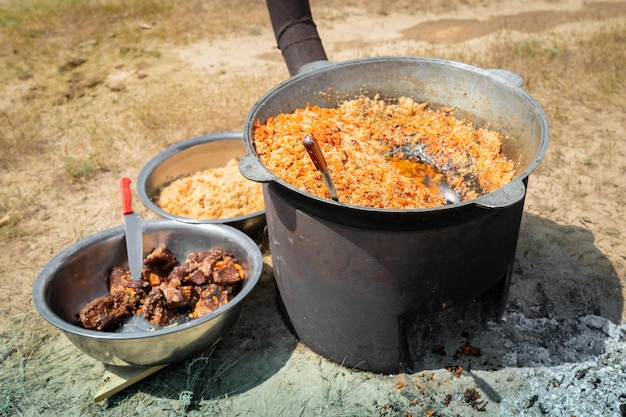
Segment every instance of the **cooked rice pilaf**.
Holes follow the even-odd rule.
[[[162,209],[172,214],[183,217],[201,219],[220,219],[236,217],[264,210],[262,190],[261,184],[248,180],[239,172],[237,159],[232,159],[223,167],[204,170],[175,180],[161,190],[157,203]]]
[[[320,172],[316,170],[302,143],[304,135],[312,135],[319,144],[327,162],[329,171],[341,202],[353,205],[377,208],[402,209],[437,207],[448,203],[438,189],[414,173],[429,167],[422,166],[413,170],[414,175],[407,175],[406,162],[418,162],[410,158],[413,149],[419,149],[422,156],[427,155],[430,168],[437,167],[439,172],[431,171],[431,178],[437,181],[443,176],[464,201],[502,187],[514,178],[514,163],[501,153],[502,138],[499,133],[485,128],[475,129],[468,121],[456,119],[451,108],[429,109],[427,103],[418,103],[410,98],[403,97],[393,104],[377,98],[362,97],[340,103],[339,107],[330,109],[309,105],[290,114],[282,114],[268,119],[264,124],[257,122],[254,131],[254,145],[261,162],[277,177],[304,191],[325,198],[329,197]]]

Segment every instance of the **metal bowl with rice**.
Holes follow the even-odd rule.
[[[233,159],[238,160],[246,154],[242,132],[219,132],[195,137],[170,146],[152,158],[140,171],[137,181],[137,194],[145,206],[158,215],[162,217],[186,223],[201,224],[224,224],[235,227],[255,239],[263,232],[266,222],[264,209],[231,217],[215,218],[204,218],[175,214],[166,210],[159,205],[159,196],[162,190],[176,180],[206,170],[223,168]]]

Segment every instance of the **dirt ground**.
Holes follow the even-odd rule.
[[[247,13],[228,15],[237,24],[229,35],[212,35],[212,10],[201,8],[188,18],[199,23],[186,41],[173,43],[149,34],[164,30],[167,21],[130,16],[124,30],[137,33],[134,43],[119,44],[114,31],[68,43],[60,31],[47,36],[43,25],[27,43],[16,45],[0,38],[0,143],[3,155],[0,159],[0,361],[0,415],[42,415],[405,416],[626,416],[626,227],[624,208],[626,201],[626,49],[610,45],[626,45],[626,1],[497,1],[467,0],[416,5],[408,2],[389,7],[383,2],[338,2],[336,8],[312,2],[313,14],[330,61],[385,55],[422,55],[455,59],[479,66],[509,69],[525,77],[524,87],[540,102],[550,120],[551,140],[546,157],[530,178],[509,299],[502,321],[475,322],[459,309],[445,316],[428,318],[410,334],[413,355],[405,373],[382,375],[348,369],[316,355],[290,333],[273,301],[275,294],[269,254],[264,276],[248,303],[239,324],[219,344],[199,357],[171,365],[100,403],[92,401],[104,376],[105,366],[82,353],[37,314],[31,299],[31,286],[40,269],[60,250],[84,237],[122,223],[117,182],[123,174],[135,180],[141,168],[152,156],[173,143],[206,133],[241,130],[248,111],[263,93],[289,76],[260,1],[255,20]],[[30,65],[25,51],[39,43],[44,58]],[[480,357],[453,354],[464,343],[480,348]],[[157,217],[136,204],[144,219]]]

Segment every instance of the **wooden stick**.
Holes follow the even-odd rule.
[[[0,219],[0,227],[4,226],[10,223],[11,222],[11,218],[10,215],[6,215]]]
[[[133,367],[106,365],[105,368],[105,374],[103,383],[96,393],[94,400],[95,402],[99,402],[115,394],[167,366],[169,365],[167,364],[148,367]]]

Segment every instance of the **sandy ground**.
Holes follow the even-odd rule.
[[[587,106],[583,96],[578,103],[563,103],[551,88],[534,88],[532,94],[544,107],[551,121],[552,139],[547,157],[531,176],[508,303],[501,321],[474,319],[471,306],[428,318],[409,332],[413,352],[403,374],[382,375],[348,369],[318,356],[292,336],[274,301],[276,295],[269,254],[261,282],[249,301],[239,324],[214,348],[199,357],[171,365],[99,404],[92,400],[102,381],[105,367],[77,350],[69,341],[30,310],[31,319],[15,309],[2,310],[3,397],[0,401],[0,415],[55,415],[394,416],[626,416],[625,244],[626,224],[624,218],[626,160],[625,101],[617,99],[600,108]],[[423,13],[389,14],[364,10],[355,5],[336,11],[324,9],[314,16],[331,62],[370,56],[417,54],[436,54],[447,47],[479,51],[501,36],[540,38],[558,34],[573,38],[606,25],[626,22],[626,2],[543,1],[466,2],[449,12],[444,8]],[[28,282],[17,285],[25,295],[40,268],[59,250],[87,235],[120,223],[115,179],[120,175],[119,166],[99,177],[105,185],[75,184],[72,194],[54,191],[60,174],[49,174],[45,163],[33,157],[13,170],[0,173],[2,187],[20,186],[26,196],[37,192],[41,197],[21,222],[24,233],[3,242],[2,263],[13,262],[26,253],[32,262],[17,261],[19,276]],[[142,68],[115,67],[102,77],[109,91],[136,92],[144,78],[184,83],[194,79],[215,101],[230,99],[214,85],[237,83],[260,93],[289,76],[268,26],[253,35],[199,41],[183,48],[158,45],[159,57]],[[173,140],[168,138],[143,148],[124,137],[120,146],[129,158],[124,174],[134,178],[146,161]],[[39,337],[29,336],[43,347],[28,357],[20,356],[20,331],[8,325],[15,322],[42,329]],[[97,107],[104,119],[121,117],[113,99],[104,94]],[[463,343],[479,348],[480,356],[455,355]],[[9,93],[19,95],[23,86],[6,87],[0,106],[10,106]],[[28,233],[43,221],[49,233]],[[52,139],[56,140],[72,132],[71,124]],[[0,300],[7,301],[10,285],[5,283]],[[239,128],[222,114],[227,129]],[[58,105],[43,112],[69,111]],[[533,86],[532,74],[524,74],[529,86]],[[252,85],[261,77],[262,85]]]

